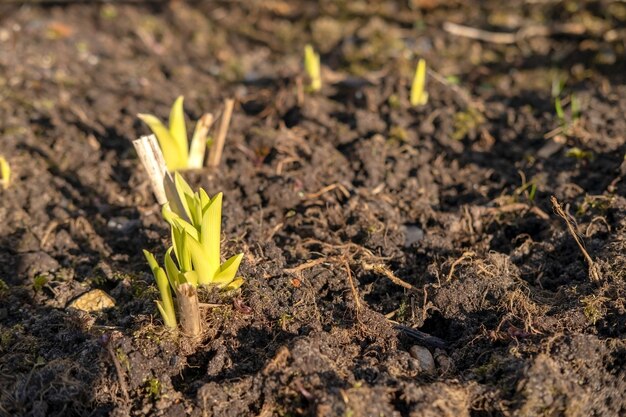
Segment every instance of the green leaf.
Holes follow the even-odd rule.
[[[179,218],[173,218],[173,222],[176,227],[187,233],[197,240],[199,239],[199,235],[197,229],[191,224]]]
[[[186,201],[191,217],[191,222],[197,229],[200,227],[202,220],[202,208],[200,204],[199,197],[185,195]]]
[[[162,301],[156,301],[156,304],[159,311],[164,321],[165,325],[173,329],[177,329],[177,323],[175,314],[173,310],[169,311]]]
[[[171,209],[170,204],[171,203],[167,202],[162,206],[161,211],[161,213],[165,221],[171,225],[173,224],[173,219],[174,217],[178,217]]]
[[[174,289],[176,289],[179,283],[178,276],[180,272],[173,259],[171,255],[172,251],[173,251],[174,247],[170,247],[166,252],[164,258],[164,262],[165,268],[170,285]]]
[[[191,257],[192,263],[195,270],[198,274],[198,283],[202,285],[207,285],[212,283],[216,273],[219,271],[219,264],[215,265],[210,262],[207,255],[203,249],[202,245],[195,239],[187,234],[186,239]]]
[[[178,173],[174,173],[174,179],[175,189],[178,197],[184,209],[184,213],[178,213],[182,218],[185,214],[189,220],[191,218],[191,214],[189,205],[187,197],[193,197],[194,194],[191,188],[181,175]],[[168,195],[168,201],[171,201],[169,197]],[[172,196],[172,200],[176,197]]]
[[[426,63],[424,59],[420,59],[417,66],[411,88],[410,97],[410,102],[412,106],[425,105],[428,100],[428,94],[425,90],[426,74]]]
[[[154,272],[154,270],[159,268],[158,261],[157,263],[156,259],[153,254],[148,251],[144,249],[143,253],[149,265],[151,272],[155,273]]]
[[[163,154],[167,167],[169,171],[185,168],[186,161],[181,154],[177,143],[168,130],[158,118],[153,115],[147,114],[138,114],[138,118],[148,125],[157,138]]]
[[[212,198],[211,202],[203,217],[201,229],[200,241],[208,257],[208,261],[213,265],[220,265],[220,251],[222,204],[223,195],[221,192]]]
[[[183,282],[186,282],[196,287],[198,286],[198,273],[195,271],[187,271],[189,272],[181,273],[181,277],[186,281]]]
[[[237,277],[232,281],[222,288],[223,291],[231,291],[235,290],[239,288],[243,285],[244,281],[242,277]]]
[[[209,129],[213,122],[213,114],[204,114],[197,122],[191,141],[188,162],[188,168],[202,168],[206,151],[206,140]]]
[[[189,250],[188,239],[188,234],[183,231],[184,230],[179,230],[181,243],[180,246],[180,258],[176,258],[178,259],[181,271],[185,272],[193,269],[192,263],[191,254]]]
[[[211,202],[211,199],[203,188],[200,188],[199,193],[200,197],[200,201],[202,208],[202,213],[204,214],[208,208]]]
[[[183,104],[184,98],[183,96],[179,96],[174,103],[171,109],[169,117],[169,130],[171,135],[178,146],[181,157],[184,161],[184,168],[187,168],[188,154],[188,143]]]
[[[560,98],[556,97],[558,98],[555,98],[555,109],[557,116],[562,123],[565,121],[565,116],[563,108],[561,102]]]
[[[214,283],[219,286],[223,286],[232,282],[235,278],[238,269],[241,262],[243,258],[243,252],[232,257],[222,264],[219,271],[216,275],[214,279]]]
[[[305,47],[305,70],[310,79],[311,83],[310,88],[313,91],[319,91],[322,86],[321,74],[320,61],[320,56],[316,53],[311,45],[307,44]]]
[[[176,320],[173,301],[169,282],[164,269],[157,266],[153,271],[161,297],[161,301],[156,303],[157,304],[165,322],[170,327],[176,327]]]
[[[5,189],[9,188],[11,177],[11,170],[10,166],[4,157],[0,156],[0,185]]]
[[[190,221],[190,219],[185,206],[184,200],[180,195],[174,180],[170,175],[166,175],[163,182],[164,187],[167,199],[167,209],[169,210],[177,216],[187,221]],[[175,173],[174,177],[180,174]]]

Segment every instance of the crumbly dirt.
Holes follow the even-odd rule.
[[[625,85],[626,5],[618,1],[444,2],[439,0],[319,2],[279,1],[231,2],[58,2],[0,5],[0,152],[12,165],[13,180],[0,199],[0,416],[473,416],[618,416],[626,414],[626,283],[626,89]],[[202,301],[220,306],[203,309],[205,333],[196,344],[165,331],[153,300],[159,296],[140,249],[163,254],[169,235],[130,141],[148,131],[135,116],[142,111],[166,118],[172,101],[182,93],[190,121],[209,111],[219,113],[225,97],[237,100],[220,170],[185,172],[186,179],[212,193],[224,191],[223,227],[225,256],[243,251],[245,284],[237,294],[201,293]],[[306,41],[321,52],[325,85],[319,93],[307,93],[301,60]],[[412,109],[407,99],[416,58],[425,58],[431,71],[428,104]],[[117,305],[96,313],[80,313],[66,306],[76,297],[94,287],[110,294]],[[447,22],[518,36],[504,44],[451,34]],[[553,212],[552,195],[566,211],[565,219]],[[561,99],[563,116],[556,114],[554,95]],[[580,237],[591,266],[571,232]]]

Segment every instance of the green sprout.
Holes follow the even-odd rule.
[[[573,158],[579,160],[593,160],[594,158],[593,152],[583,150],[577,147],[573,147],[567,150],[565,155],[566,157]]]
[[[425,91],[426,75],[426,63],[424,59],[420,59],[418,62],[411,87],[410,96],[410,102],[412,106],[422,106],[428,103],[428,92]]]
[[[562,126],[566,124],[566,120],[565,115],[562,104],[561,105],[561,100],[558,96],[555,99],[555,112],[559,121],[559,122]]]
[[[0,186],[5,189],[9,188],[11,176],[11,169],[8,163],[4,157],[0,156]]]
[[[160,397],[162,389],[162,385],[160,381],[156,378],[149,378],[146,382],[146,386],[145,388],[148,395],[154,399],[158,399]]]
[[[322,84],[320,62],[320,56],[314,50],[313,45],[307,44],[304,51],[304,62],[305,70],[310,80],[309,91],[316,92],[322,89]]]
[[[154,276],[160,293],[161,299],[156,301],[157,307],[167,327],[174,328],[174,330],[177,326],[177,322],[172,295],[170,288],[171,283],[168,281],[168,277],[163,269],[158,264],[154,256],[148,251],[144,250],[143,252]]]
[[[553,88],[552,90],[556,117],[560,127],[565,134],[571,133],[571,129],[576,122],[581,118],[581,104],[579,98],[573,93],[569,95],[569,118],[567,115],[565,109],[565,104],[567,104],[567,98],[563,101],[559,95],[561,91],[557,88],[555,88],[553,83]],[[555,96],[553,95],[559,93]]]
[[[194,193],[191,188],[179,174],[175,173],[174,179],[166,188],[168,201],[162,208],[163,217],[171,225],[172,245],[165,253],[164,268],[160,267],[152,254],[144,249],[144,254],[155,277],[162,299],[156,303],[167,326],[176,328],[176,320],[171,290],[177,291],[179,285],[187,283],[193,286],[214,286],[226,290],[238,289],[243,283],[243,278],[235,277],[244,254],[238,254],[221,263],[221,232],[222,192],[210,198],[203,188]]]
[[[174,103],[170,111],[169,118],[169,127],[166,127],[156,116],[149,114],[137,114],[138,118],[145,122],[156,136],[163,154],[168,170],[173,171],[183,169],[188,169],[201,168],[203,164],[207,141],[206,130],[201,128],[204,119],[199,120],[190,144],[188,140],[183,106],[184,96],[179,96]]]
[[[581,106],[580,101],[576,95],[572,93],[570,97],[570,105],[572,120],[576,121],[580,118],[581,112]]]

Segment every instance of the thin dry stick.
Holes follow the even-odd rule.
[[[107,344],[107,350],[114,365],[122,393],[124,397],[126,404],[129,404],[130,400],[127,385],[124,377],[124,373],[112,347],[111,344]]]
[[[355,302],[357,313],[361,310],[361,304],[359,294],[354,282],[354,281],[350,267],[347,261],[344,261],[344,265],[346,269],[348,279]]]
[[[370,264],[366,262],[362,262],[361,265],[365,271],[372,271],[383,275],[389,279],[394,283],[407,289],[416,290],[414,286],[399,278],[383,264]]]
[[[454,23],[450,22],[444,22],[443,27],[444,31],[456,36],[466,37],[472,39],[501,44],[508,44],[515,43],[517,39],[516,33],[505,33],[491,32]]]
[[[208,160],[208,166],[212,168],[218,168],[221,158],[233,110],[235,101],[234,99],[226,99],[224,105],[224,110],[215,140],[210,149]]]
[[[564,220],[571,235],[573,237],[582,253],[588,265],[589,276],[592,281],[597,282],[601,280],[599,272],[598,266],[589,255],[584,246],[582,239],[577,232],[575,226],[575,220],[563,210],[556,197],[552,196],[551,200],[555,213]]]
[[[465,260],[470,258],[475,255],[475,253],[471,251],[467,251],[469,252],[464,252],[461,257],[454,261],[452,265],[451,266],[449,273],[447,277],[446,282],[449,282],[452,278],[456,268],[461,262]]]
[[[308,261],[293,268],[290,268],[283,270],[288,273],[295,274],[299,273],[306,269],[308,269],[325,262],[328,262],[332,259],[327,257],[325,258],[320,258]]]
[[[346,198],[350,198],[350,194],[346,188],[342,185],[338,183],[334,183],[327,186],[318,191],[318,192],[307,194],[304,196],[308,199],[313,199],[317,198],[326,193],[335,189],[339,189]]]
[[[158,203],[162,205],[167,202],[167,198],[164,186],[164,179],[168,174],[163,155],[158,143],[155,135],[143,136],[132,142],[142,163],[148,174],[152,189]]]
[[[512,44],[524,39],[535,37],[546,37],[560,34],[565,35],[582,35],[587,31],[583,24],[568,22],[551,26],[535,25],[524,27],[513,33],[493,32],[462,25],[450,22],[445,22],[443,26],[443,30],[453,35],[491,43],[504,44]]]
[[[214,116],[210,113],[205,113],[198,121],[196,125],[190,146],[188,165],[191,168],[201,168],[204,163],[204,157],[206,149],[207,137],[209,131],[214,121]]]
[[[183,333],[192,338],[197,338],[201,333],[201,324],[198,298],[196,289],[189,282],[178,286],[176,291],[180,322]]]

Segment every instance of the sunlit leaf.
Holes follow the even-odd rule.
[[[428,94],[425,90],[426,78],[426,63],[424,59],[420,59],[417,66],[411,88],[410,97],[410,102],[412,106],[418,106],[425,105],[428,100]]]
[[[219,264],[217,265],[208,262],[207,255],[203,249],[202,245],[195,239],[187,234],[186,238],[194,269],[198,274],[198,284],[205,285],[211,284],[216,273],[219,269]]]
[[[316,53],[311,45],[307,44],[305,47],[305,70],[311,81],[310,90],[315,91],[319,91],[322,86],[321,74],[320,61],[320,56]]]
[[[7,161],[4,157],[0,156],[0,184],[5,190],[9,187],[11,179],[11,169]]]
[[[200,188],[199,192],[201,205],[203,214],[205,213],[209,206],[211,202],[211,198],[208,195],[204,189]]]
[[[164,262],[165,268],[169,282],[172,288],[176,289],[179,283],[178,280],[178,276],[180,272],[173,259],[171,255],[174,247],[170,247],[166,252],[164,258]]]
[[[156,302],[166,325],[173,328],[176,328],[176,319],[170,286],[168,278],[163,268],[159,267],[157,262],[153,255],[149,252],[144,250],[143,252],[154,275],[161,298],[161,300]]]
[[[197,229],[191,224],[181,219],[176,217],[177,218],[173,218],[173,224],[178,228],[182,230],[187,233],[195,239],[197,240],[199,239],[199,235]]]
[[[198,273],[195,271],[187,271],[189,272],[181,273],[182,278],[186,281],[185,282],[197,287],[198,283]]]
[[[244,281],[242,277],[237,277],[232,281],[221,289],[225,290],[223,291],[230,291],[235,290],[239,288],[243,285]]]
[[[186,162],[186,157],[184,158],[180,151],[177,143],[163,123],[158,118],[153,115],[147,114],[138,114],[138,118],[139,118],[148,125],[157,138],[163,154],[168,170],[173,171],[179,169],[185,168]]]
[[[166,326],[176,330],[177,325],[176,316],[174,310],[169,311],[162,301],[156,301],[157,307],[163,319]]]
[[[203,217],[202,221],[200,241],[204,249],[208,256],[208,261],[214,265],[219,265],[220,261],[221,220],[222,212],[222,193],[218,193],[212,200],[208,208]]]
[[[216,274],[214,279],[214,283],[220,286],[227,284],[231,282],[235,279],[236,274],[240,264],[243,258],[243,254],[241,253],[230,258],[220,267],[220,271]]]
[[[159,267],[158,263],[155,258],[153,254],[146,250],[143,250],[143,253],[149,265],[151,271],[154,273],[155,269],[158,269]]]
[[[186,127],[183,106],[184,96],[179,96],[176,100],[171,109],[169,117],[169,131],[177,146],[182,159],[186,162],[183,168],[187,168],[188,152],[188,144]]]

